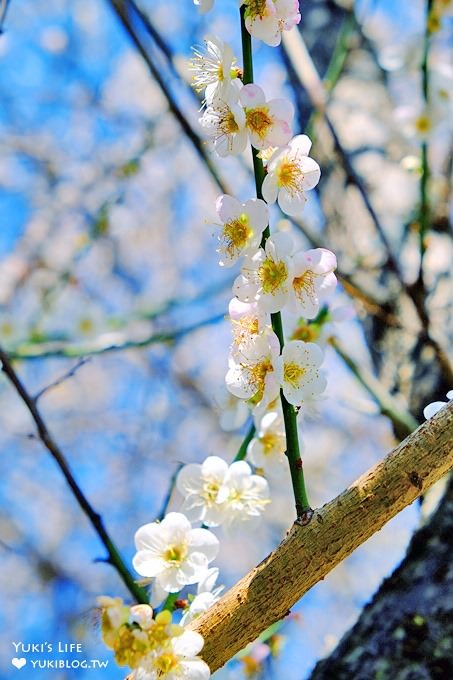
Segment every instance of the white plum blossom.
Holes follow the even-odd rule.
[[[307,200],[305,192],[314,188],[318,183],[320,176],[320,168],[316,161],[308,156],[311,146],[311,142],[307,135],[296,135],[287,146],[281,149],[277,149],[267,163],[267,174],[263,182],[262,191],[263,197],[268,204],[272,204],[277,200],[282,211],[290,216],[296,216],[301,214]]]
[[[211,568],[206,573],[204,578],[198,583],[197,590],[197,594],[191,602],[189,607],[181,619],[180,626],[186,626],[201,614],[205,612],[216,602],[220,599],[220,593],[224,590],[224,586],[215,586],[219,573],[219,568]]]
[[[317,344],[294,340],[287,343],[283,348],[282,353],[277,362],[277,372],[285,396],[288,402],[298,407],[305,401],[311,402],[319,397],[325,389],[327,382],[323,372],[319,369],[324,357],[323,351]]]
[[[258,302],[264,311],[274,313],[281,310],[287,302],[293,278],[293,266],[292,259],[293,243],[292,239],[288,234],[281,232],[268,238],[264,249],[260,248],[256,253],[252,254],[247,253],[244,258],[241,274],[237,277],[233,285],[233,291],[242,302]]]
[[[287,460],[285,455],[286,449],[286,439],[284,422],[280,413],[276,411],[266,412],[260,419],[255,417],[256,429],[256,434],[249,444],[247,450],[247,457],[255,467],[263,470],[266,475],[273,476],[280,476],[283,472],[287,470]]]
[[[219,493],[218,500],[225,505],[225,520],[223,525],[227,531],[235,531],[241,528],[251,529],[258,524],[265,509],[269,502],[269,488],[266,479],[260,476],[252,474],[251,466],[244,461],[236,461],[230,465],[229,469]]]
[[[221,458],[217,456],[210,456],[201,464],[189,464],[184,466],[177,476],[176,485],[178,490],[185,499],[181,510],[193,521],[201,520],[206,526],[219,526],[223,520],[223,507],[218,501],[218,494],[228,471],[228,464]]]
[[[301,18],[298,0],[246,0],[242,3],[246,5],[245,16],[245,21],[246,27],[250,34],[257,39],[261,40],[271,46],[278,46],[281,41],[282,30],[289,30],[295,25],[299,23]]]
[[[231,196],[225,194],[218,197],[216,204],[216,210],[222,225],[219,236],[220,246],[217,251],[220,255],[219,265],[229,267],[236,263],[241,255],[251,249],[256,250],[260,244],[262,233],[268,224],[269,218],[268,208],[265,202],[260,199],[251,199],[243,203]]]
[[[214,5],[214,0],[193,0],[194,5],[197,6],[199,13],[202,14],[209,12],[213,7]]]
[[[280,384],[276,374],[275,367],[280,351],[280,345],[277,336],[272,332],[266,332],[242,348],[240,354],[232,353],[229,358],[229,369],[225,378],[226,385],[229,391],[237,397],[253,401],[254,406],[260,404],[264,406],[277,398],[280,388]]]
[[[238,429],[245,423],[250,414],[249,408],[245,402],[230,393],[223,384],[217,391],[214,397],[214,407],[218,415],[220,428],[227,432]]]
[[[243,152],[247,145],[248,137],[246,126],[246,119],[244,110],[239,104],[237,100],[237,96],[234,92],[230,92],[226,98],[222,99],[218,98],[208,105],[199,121],[201,126],[205,129],[206,133],[212,138],[215,152],[221,157],[225,157],[229,155],[238,155]]]
[[[443,401],[437,401],[429,404],[424,408],[423,412],[425,419],[430,419],[448,403]],[[450,402],[453,398],[453,390],[450,390],[446,395],[447,398]]]
[[[133,671],[129,677],[133,680],[208,680],[211,676],[209,667],[198,655],[202,649],[204,644],[203,636],[193,631],[183,630],[176,636],[172,637],[167,644],[147,655],[142,661],[140,667]]]
[[[204,41],[205,49],[192,48],[195,56],[189,63],[190,68],[193,72],[192,78],[194,89],[199,93],[204,90],[204,99],[207,104],[212,104],[219,100],[227,100],[233,90],[239,91],[242,84],[239,78],[239,71],[233,51],[229,45],[216,36],[207,36]]]
[[[165,516],[162,522],[155,522],[147,524],[139,528],[135,535],[135,543],[137,551],[133,559],[133,565],[135,569],[141,576],[155,578],[160,587],[167,592],[178,592],[183,586],[196,583],[201,579],[209,564],[217,555],[219,547],[218,539],[209,531],[205,529],[193,529],[187,517],[180,513],[171,512]]]
[[[306,251],[299,251],[293,257],[294,275],[288,301],[288,306],[290,310],[301,315],[305,318],[312,319],[316,317],[324,300],[334,292],[337,282],[334,272],[337,264],[335,254],[323,247]]]
[[[243,348],[255,340],[257,336],[264,332],[267,327],[268,316],[262,309],[257,302],[248,303],[242,302],[234,297],[229,304],[229,315],[232,326],[233,338],[232,353],[240,354]]]
[[[270,147],[281,147],[287,145],[292,136],[291,122],[294,116],[294,109],[291,103],[285,99],[274,99],[267,102],[264,92],[257,84],[247,84],[240,91],[239,99],[245,110],[247,128],[252,146],[260,150],[264,150]]]

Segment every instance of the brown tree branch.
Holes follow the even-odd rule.
[[[195,620],[190,628],[202,634],[205,640],[202,656],[213,672],[224,665],[227,661],[273,623],[284,617],[292,606],[314,585],[392,518],[424,492],[453,467],[453,403],[449,403],[432,419],[421,426],[398,446],[381,462],[362,476],[336,498],[315,512],[312,521],[304,527],[295,524],[278,548],[240,581],[217,603],[206,613]]]

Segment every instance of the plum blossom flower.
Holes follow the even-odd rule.
[[[322,303],[335,289],[337,281],[334,271],[337,265],[335,254],[323,247],[306,251],[299,251],[293,256],[294,274],[288,301],[288,308],[308,319],[316,318]]]
[[[246,253],[240,275],[236,279],[233,285],[233,291],[241,301],[246,302],[257,301],[264,311],[273,313],[281,310],[287,302],[293,277],[293,267],[291,255],[293,250],[293,242],[291,237],[287,234],[280,232],[268,238],[266,242],[265,249],[261,248],[254,254]]]
[[[285,454],[286,450],[286,439],[284,422],[280,413],[276,411],[271,411],[266,413],[260,418],[255,417],[256,434],[249,444],[247,450],[247,457],[255,467],[263,470],[265,474],[272,476],[280,476],[287,468],[287,462]]]
[[[244,4],[246,5],[245,16],[245,22],[248,32],[254,37],[261,40],[271,46],[278,46],[281,41],[282,30],[289,30],[295,25],[299,23],[301,18],[298,0],[245,0]]]
[[[234,297],[229,304],[229,315],[232,326],[233,338],[232,353],[241,354],[242,349],[248,344],[256,339],[256,337],[266,330],[267,316],[257,302],[248,303],[242,302]]]
[[[224,586],[219,586],[215,587],[219,572],[219,568],[210,568],[206,573],[204,578],[200,581],[197,587],[197,594],[190,604],[190,606],[181,619],[181,626],[186,626],[201,614],[208,610],[212,605],[220,599],[220,593],[224,590]]]
[[[188,63],[193,74],[192,78],[194,89],[199,93],[204,90],[205,103],[211,104],[219,100],[228,99],[232,89],[238,91],[242,84],[239,78],[240,71],[236,65],[236,59],[230,46],[216,36],[207,36],[204,41],[206,49],[193,48],[194,58]]]
[[[231,464],[222,486],[219,491],[218,500],[226,506],[224,527],[228,531],[234,531],[240,528],[251,528],[259,523],[261,516],[269,502],[269,489],[267,481],[263,477],[253,474],[249,464],[244,461],[238,461]]]
[[[210,670],[206,663],[198,656],[204,644],[203,636],[193,631],[181,629],[177,635],[172,637],[167,643],[154,651],[144,658],[140,666],[129,676],[134,680],[208,680],[210,676]]]
[[[216,204],[217,213],[223,225],[219,235],[220,246],[217,251],[220,255],[219,265],[228,267],[234,265],[241,255],[248,250],[257,248],[261,240],[261,236],[269,221],[268,209],[266,203],[259,199],[251,199],[242,204],[235,198],[226,194],[218,197]]]
[[[307,135],[296,135],[287,146],[281,149],[277,149],[267,164],[267,174],[264,180],[262,189],[263,197],[267,203],[271,204],[278,200],[279,205],[283,212],[291,216],[296,216],[302,213],[307,199],[305,192],[314,188],[318,183],[320,176],[320,168],[316,161],[308,156],[311,146],[311,142]]]
[[[256,84],[247,84],[240,90],[239,99],[245,110],[247,128],[252,146],[260,150],[264,150],[270,147],[281,147],[287,145],[292,136],[291,122],[294,116],[294,110],[292,105],[287,99],[274,99],[266,102],[264,91]]]
[[[208,135],[212,138],[215,152],[221,157],[225,157],[229,155],[238,155],[243,152],[246,147],[248,138],[247,134],[245,113],[242,107],[238,104],[237,96],[231,91],[225,99],[218,98],[208,105],[199,121],[201,126],[205,129]]]
[[[184,498],[183,511],[192,521],[201,521],[208,526],[219,526],[223,520],[223,507],[218,501],[218,493],[228,471],[228,464],[221,458],[217,456],[210,456],[201,464],[188,464],[181,469],[177,477],[176,484],[178,490]]]
[[[276,399],[279,393],[280,385],[275,373],[275,366],[280,350],[279,340],[273,332],[268,332],[257,337],[254,341],[243,347],[240,354],[231,354],[229,358],[229,369],[225,378],[226,386],[231,393],[240,398],[249,400],[255,405],[265,405]]]
[[[139,528],[135,535],[135,543],[137,551],[133,559],[134,568],[141,576],[155,578],[161,588],[168,592],[178,592],[185,585],[197,583],[201,579],[209,564],[216,557],[219,547],[218,539],[209,531],[205,529],[192,529],[190,522],[183,514],[172,512],[167,514],[161,523],[155,522],[147,524]]]
[[[286,344],[283,348],[282,353],[277,362],[277,372],[282,386],[283,392],[288,402],[299,407],[303,402],[316,400],[325,389],[327,382],[323,372],[319,370],[324,357],[322,349],[317,344],[294,340]]]
[[[430,419],[448,403],[444,401],[437,401],[429,404],[424,408],[423,412],[425,419]],[[447,398],[450,402],[453,398],[453,390],[450,390],[446,395]]]

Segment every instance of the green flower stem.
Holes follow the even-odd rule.
[[[282,391],[280,393],[285,426],[287,449],[286,453],[289,463],[296,508],[297,520],[302,521],[308,520],[311,516],[311,509],[306,492],[304,475],[299,443],[297,425],[297,414],[295,408],[288,403]],[[243,67],[243,81],[245,85],[253,82],[253,63],[251,41],[251,37],[245,26],[245,6],[240,8]],[[257,197],[262,199],[262,185],[265,174],[262,161],[258,156],[257,150],[252,147],[253,162]],[[281,351],[284,346],[284,337],[281,313],[271,314],[272,327],[279,340]],[[269,225],[263,233],[262,247],[270,235]]]
[[[255,434],[255,427],[252,423],[243,441],[242,442],[234,459],[234,462],[240,461],[245,459],[247,453],[247,449],[249,444],[253,438]]]

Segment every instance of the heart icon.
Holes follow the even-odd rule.
[[[21,669],[22,667],[26,665],[27,661],[26,659],[22,657],[23,658],[13,658],[11,661],[12,665],[14,665],[17,669]]]

